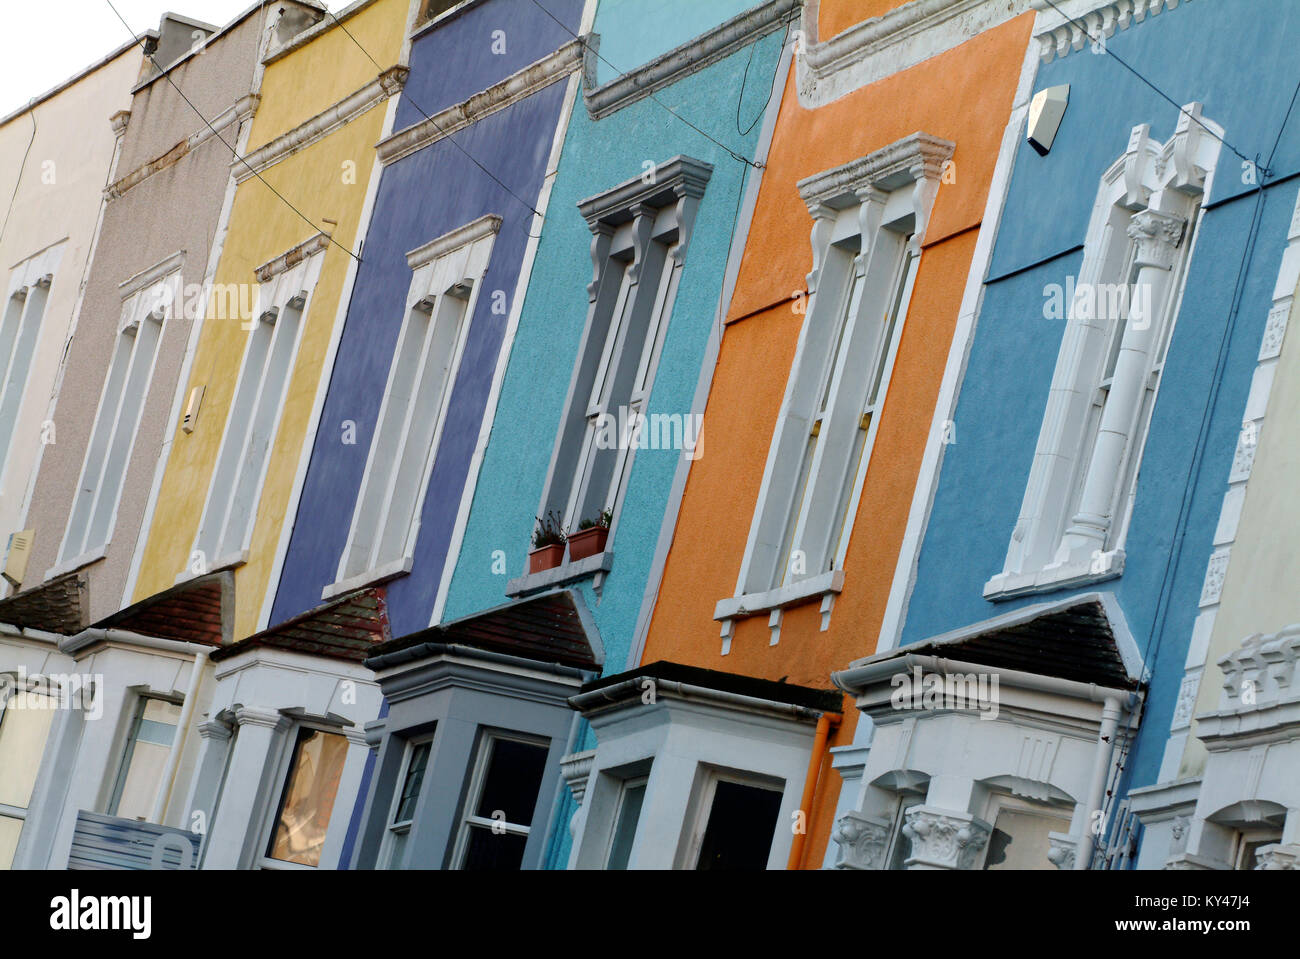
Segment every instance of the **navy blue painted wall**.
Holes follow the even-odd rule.
[[[1071,589],[995,603],[982,599],[983,583],[1001,570],[1022,500],[1065,322],[1043,318],[1044,288],[1078,274],[1087,224],[1101,174],[1124,151],[1131,126],[1147,121],[1153,137],[1165,141],[1173,132],[1178,111],[1111,58],[1084,50],[1042,67],[1035,88],[1070,83],[1070,102],[1060,133],[1046,159],[1021,145],[956,412],[956,443],[947,448],[904,627],[903,643],[911,643],[1030,604],[1069,595]],[[1296,195],[1297,181],[1288,179],[1300,164],[1300,117],[1292,117],[1275,156],[1239,310],[1228,320],[1259,192],[1242,178],[1242,161],[1223,147],[1169,352],[1144,454],[1122,577],[1095,587],[1114,591],[1153,674],[1139,737],[1126,767],[1127,787],[1151,784],[1157,776],[1251,378]],[[1225,0],[1214,4],[1185,4],[1111,37],[1108,46],[1180,103],[1202,100],[1205,115],[1224,126],[1226,140],[1249,156],[1268,157],[1300,75],[1300,63],[1290,54],[1300,36],[1300,5]],[[1208,408],[1209,422],[1202,459],[1195,465],[1196,441]],[[1214,371],[1226,335],[1228,344],[1219,380]]]
[[[542,10],[531,0],[490,0],[473,4],[421,32],[412,42],[410,73],[398,106],[395,129],[400,130],[424,119],[424,113],[432,114],[461,102],[553,52],[574,37],[580,28],[584,0],[537,0]]]
[[[486,213],[503,216],[483,286],[484,295],[500,289],[513,299],[533,213],[470,160],[481,162],[515,194],[536,205],[567,86],[567,78],[461,131],[391,165],[383,171],[357,276],[271,618],[272,625],[320,604],[322,588],[334,581],[347,534],[403,316],[411,275],[405,253]],[[394,636],[428,626],[445,555],[509,315],[492,312],[493,296],[480,295],[448,406],[447,419],[420,521],[412,575],[393,581],[388,588],[389,615]],[[451,29],[425,35],[412,58],[412,80],[438,72],[463,40]],[[356,444],[342,443],[344,421],[356,423]]]

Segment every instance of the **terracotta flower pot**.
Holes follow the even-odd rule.
[[[571,562],[576,561],[603,552],[607,541],[609,531],[607,526],[595,526],[570,534],[568,538],[569,552],[569,558]]]
[[[564,543],[547,545],[529,552],[529,572],[534,573],[554,568],[560,564],[564,551]]]

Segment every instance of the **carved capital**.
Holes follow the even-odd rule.
[[[837,821],[832,836],[840,848],[835,869],[880,870],[885,868],[884,858],[889,839],[890,828],[888,823],[867,818],[855,811],[849,811]]]
[[[1065,834],[1053,832],[1049,834],[1049,850],[1047,854],[1048,861],[1062,871],[1072,871],[1075,867],[1076,860],[1077,842],[1075,837]]]
[[[1300,844],[1279,844],[1262,847],[1256,854],[1257,861],[1256,870],[1295,870],[1300,869]]]
[[[1179,246],[1185,232],[1186,222],[1183,218],[1147,209],[1132,215],[1127,230],[1128,235],[1137,245],[1135,263],[1140,267],[1154,267],[1167,270],[1172,268],[1175,252]]]
[[[926,806],[917,806],[908,811],[903,831],[912,843],[912,854],[905,864],[910,868],[916,867],[938,869],[974,869],[991,833],[991,825],[965,813],[950,812]]]

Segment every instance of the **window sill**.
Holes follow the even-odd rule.
[[[173,582],[175,586],[217,572],[239,568],[248,562],[249,552],[245,550],[226,555],[207,567],[201,572],[196,573],[187,567],[178,574]]]
[[[1125,563],[1125,553],[1121,548],[1106,554],[1108,560],[1103,571],[1094,571],[1094,564],[1090,562],[1054,565],[1023,573],[1001,573],[990,579],[983,588],[983,597],[992,602],[1072,587],[1094,584],[1117,578],[1122,574]]]
[[[409,573],[413,565],[413,557],[408,557],[388,563],[371,570],[328,585],[322,590],[321,597],[323,601],[329,601],[363,588],[380,584]]]
[[[716,605],[713,619],[720,621],[737,619],[766,613],[841,592],[843,587],[844,569],[836,569],[789,585],[759,593],[748,593],[721,600]]]
[[[566,563],[554,568],[524,575],[511,580],[506,585],[506,595],[512,598],[563,583],[593,575],[602,577],[612,568],[613,550],[607,549],[601,553],[573,562]]]
[[[44,575],[44,582],[76,571],[105,559],[108,545],[106,542],[103,546],[73,558],[57,564],[46,571]]]

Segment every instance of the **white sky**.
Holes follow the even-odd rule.
[[[0,0],[0,117],[50,89],[130,39],[130,34],[105,0]],[[113,4],[137,34],[158,26],[162,12],[171,11],[212,24],[222,25],[252,5],[257,0],[112,0]],[[344,4],[337,0],[331,0],[325,5],[337,10]]]

